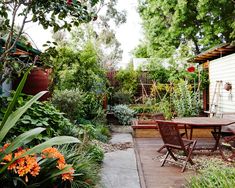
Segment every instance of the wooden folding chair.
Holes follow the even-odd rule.
[[[234,162],[235,160],[235,125],[230,125],[228,126],[227,127],[227,132],[221,132],[224,134],[220,135],[223,137],[220,139],[219,150],[221,155],[223,159],[230,162]]]
[[[157,124],[158,122],[159,129],[162,139],[164,143],[164,147],[167,149],[167,153],[161,165],[162,166],[164,166],[165,162],[166,162],[169,155],[176,161],[181,158],[178,157],[178,159],[174,153],[174,150],[178,150],[183,151],[185,156],[186,156],[184,165],[183,166],[181,172],[184,172],[185,169],[188,162],[189,162],[193,165],[194,163],[191,158],[192,152],[194,150],[197,140],[191,140],[182,138],[180,133],[178,127],[177,123],[169,121],[164,121],[156,120]]]

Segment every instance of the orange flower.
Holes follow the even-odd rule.
[[[9,164],[8,170],[12,170],[20,176],[25,176],[25,180],[28,180],[27,174],[32,174],[30,175],[34,176],[38,175],[40,170],[40,166],[38,165],[36,155],[25,155],[27,156],[18,159],[10,165]],[[14,152],[14,157],[16,158],[20,156],[28,150],[18,150],[15,154]],[[11,156],[5,156],[4,159],[9,162],[10,160],[8,159],[12,159],[12,153]]]
[[[25,153],[28,149],[25,149],[19,148],[16,152],[5,155],[1,163],[0,164],[5,164],[12,161],[12,159],[17,158],[13,163],[8,166],[8,170],[12,170],[12,171],[20,176],[25,178],[25,182],[28,182],[28,176],[29,174],[33,176],[34,177],[38,175],[40,171],[40,167],[38,163],[37,162],[37,157],[34,153],[34,155],[27,155],[23,157],[19,158],[20,156]],[[65,181],[67,180],[72,181],[73,179],[74,170],[72,167],[68,167],[68,164],[67,166],[64,156],[55,148],[51,147],[43,150],[41,154],[42,158],[52,158],[57,159],[57,165],[56,167],[60,170],[62,170],[67,167],[69,171],[61,175],[62,176],[62,180]],[[4,152],[4,150],[11,144],[7,143],[1,149],[0,147],[0,152]]]
[[[11,143],[8,143],[4,144],[4,145],[1,149],[0,147],[0,152],[3,152],[10,144]]]
[[[35,164],[33,168],[31,170],[30,174],[35,177],[36,176],[38,175],[40,170],[40,166],[37,164],[39,163]]]
[[[57,161],[57,165],[56,167],[61,170],[65,168],[67,165],[65,161],[64,157],[56,148],[50,147],[51,148],[47,148],[42,151],[42,158],[55,158],[59,159]],[[62,180],[66,181],[67,180],[72,181],[73,179],[74,169],[71,167],[69,170],[69,172],[62,174]]]
[[[42,155],[43,158],[55,158],[59,159],[57,161],[58,164],[65,164],[65,160],[63,155],[55,148],[50,147],[52,148],[47,148],[42,151],[43,154]]]
[[[74,177],[73,176],[75,170],[71,167],[69,170],[69,172],[62,174],[62,180],[65,181],[67,180],[72,181]]]
[[[11,153],[7,155],[2,159],[5,161],[10,162],[12,159],[12,154]]]
[[[66,166],[66,164],[60,163],[56,166],[56,167],[61,170],[65,168]]]

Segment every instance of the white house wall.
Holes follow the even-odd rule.
[[[218,111],[221,111],[222,113],[229,112],[234,112],[235,114],[235,53],[230,55],[214,60],[209,63],[209,74],[210,84],[209,91],[210,107],[211,105],[213,96],[215,88],[216,82],[217,81],[221,80],[222,82],[222,86],[220,90],[220,97],[218,107]],[[230,82],[232,84],[232,88],[231,92],[227,91],[223,88],[226,82]]]

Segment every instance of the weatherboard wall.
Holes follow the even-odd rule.
[[[220,81],[221,79],[222,83],[220,89],[220,96],[219,96],[217,112],[221,112],[226,114],[226,112],[235,112],[235,53],[215,60],[210,61],[209,66],[209,73],[210,85],[209,90],[210,108],[212,103],[216,105],[216,94],[213,102],[212,102],[213,96],[215,92],[216,81]],[[231,91],[225,91],[224,86],[226,82],[232,83],[232,87],[233,87]]]

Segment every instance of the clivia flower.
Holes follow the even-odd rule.
[[[13,153],[8,154],[4,156],[0,164],[0,165],[4,165],[10,162],[15,158],[18,158],[18,159],[13,162],[9,165],[7,169],[10,171],[12,171],[20,176],[25,178],[25,182],[28,182],[28,176],[30,175],[34,177],[38,175],[40,171],[40,167],[37,160],[37,155],[35,154],[27,155],[23,157],[19,158],[19,157],[27,151],[29,149],[25,149],[21,148],[19,148]],[[55,148],[51,147],[43,150],[41,156],[43,158],[52,158],[57,159],[57,165],[56,167],[60,170],[62,170],[67,167],[68,171],[65,173],[61,175],[62,180],[65,181],[67,180],[72,181],[73,179],[74,169],[66,163],[64,156]],[[6,149],[10,144],[6,144],[1,148],[0,149],[0,153],[5,151]]]
[[[65,161],[64,157],[56,148],[50,147],[51,148],[47,148],[42,151],[42,158],[57,158],[57,165],[56,167],[61,170],[68,166]],[[69,168],[69,172],[62,174],[62,180],[66,181],[67,180],[72,181],[73,179],[74,170],[71,166],[71,168]]]

